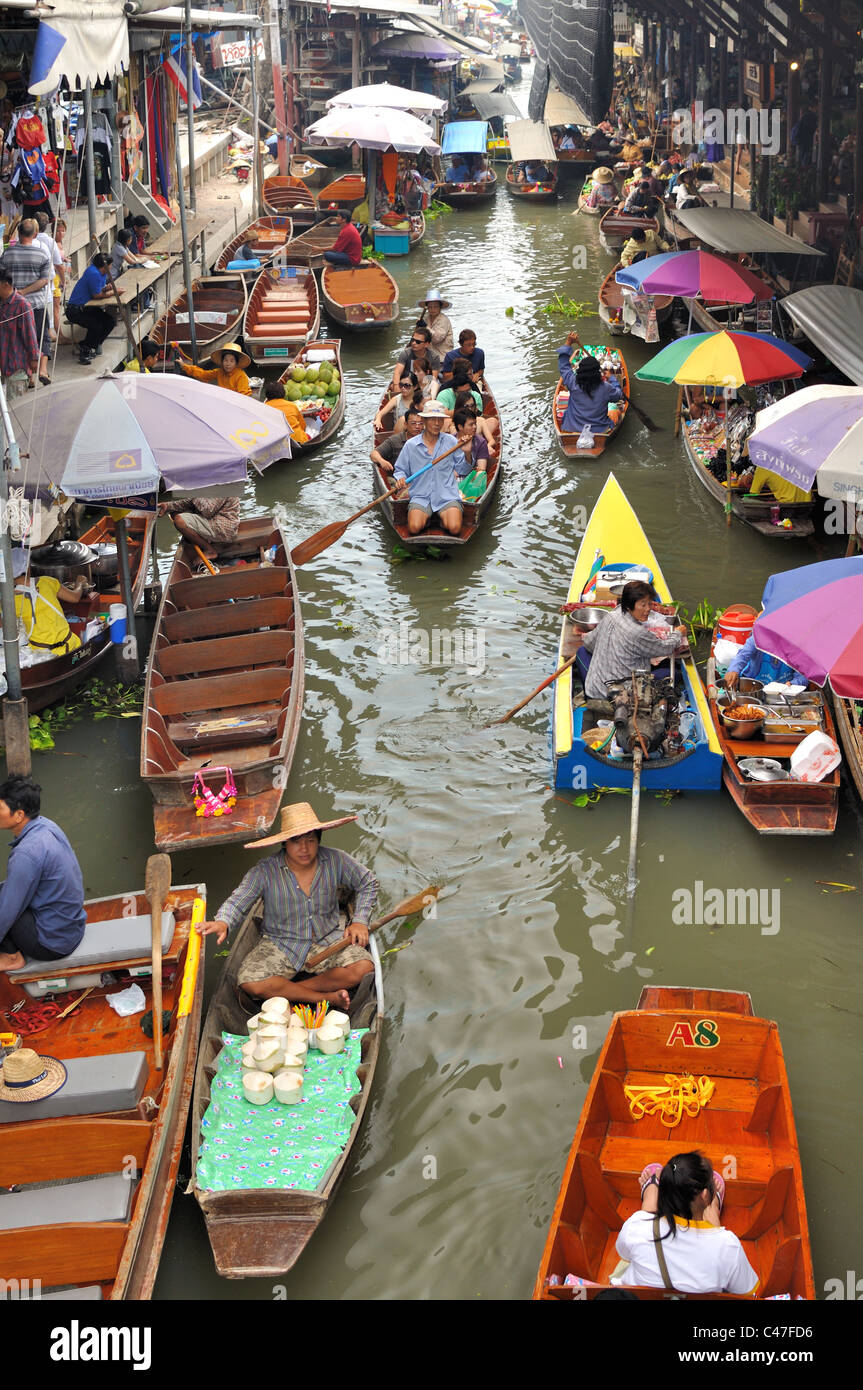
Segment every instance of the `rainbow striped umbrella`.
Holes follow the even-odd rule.
[[[728,389],[799,377],[812,365],[812,358],[773,335],[724,330],[717,332],[686,335],[665,348],[636,373],[637,379],[663,382],[667,384],[720,386]]]

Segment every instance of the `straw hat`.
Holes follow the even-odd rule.
[[[280,830],[277,834],[245,844],[244,848],[255,849],[269,845],[283,842],[293,837],[305,834],[315,830],[328,830],[357,820],[357,815],[350,815],[326,822],[320,821],[309,803],[296,803],[282,808],[280,815]]]
[[[0,1085],[0,1099],[16,1103],[37,1101],[53,1095],[65,1085],[67,1074],[64,1064],[55,1058],[41,1055],[28,1048],[22,1048],[7,1055],[3,1063]]]
[[[614,175],[611,169],[605,166],[600,166],[593,171],[591,178],[596,182],[600,184],[607,184],[614,182]]]
[[[210,355],[212,360],[216,362],[217,366],[221,366],[223,356],[226,352],[231,353],[237,356],[239,368],[245,367],[250,365],[251,359],[248,355],[244,353],[241,347],[236,343],[231,342],[223,346],[212,351]]]
[[[428,400],[425,403],[421,412],[421,418],[449,418],[449,413],[443,405],[434,400]]]
[[[426,297],[417,302],[417,307],[424,308],[430,303],[434,302],[439,304],[442,311],[451,307],[451,302],[443,299],[439,290],[435,288],[429,291]]]

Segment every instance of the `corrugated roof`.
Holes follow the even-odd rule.
[[[827,284],[812,286],[789,295],[779,301],[782,308],[805,333],[814,345],[856,385],[863,386],[863,291],[847,286]]]
[[[753,211],[738,209],[710,207],[678,210],[675,215],[691,234],[717,250],[734,254],[767,252],[782,254],[820,256],[824,254],[781,231],[762,219]]]
[[[553,162],[558,158],[552,142],[548,124],[522,119],[508,121],[506,129],[510,144],[512,161],[539,160]]]

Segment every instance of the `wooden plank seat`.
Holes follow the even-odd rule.
[[[70,971],[122,963],[143,958],[149,959],[151,952],[151,928],[149,915],[141,914],[124,918],[87,922],[81,942],[75,951],[60,959],[51,961],[27,960],[19,970],[8,972],[8,978],[19,983],[31,980],[65,975]],[[164,911],[162,915],[162,953],[169,952],[175,932],[176,920],[173,912]]]
[[[0,1101],[0,1126],[23,1121],[22,1110],[26,1110],[26,1121],[61,1118],[67,1116],[98,1115],[135,1110],[144,1092],[149,1072],[146,1054],[143,1050],[123,1053],[114,1053],[66,1059],[62,1058],[67,1071],[67,1079],[63,1087],[53,1095],[27,1104]]]
[[[259,598],[283,594],[290,588],[290,574],[286,567],[262,567],[253,565],[246,568],[229,570],[216,575],[210,575],[179,581],[172,586],[171,597],[178,609],[198,608],[241,598]]]
[[[190,719],[168,723],[168,736],[176,746],[188,755],[203,748],[209,751],[239,747],[258,747],[272,741],[276,735],[281,707],[276,705],[255,707],[251,710],[237,710],[231,718],[209,717],[198,722]]]
[[[602,1144],[600,1163],[603,1174],[620,1192],[628,1196],[637,1196],[637,1178],[646,1162],[666,1163],[679,1152],[687,1150],[691,1143],[681,1137],[666,1139],[646,1136],[635,1138],[608,1137]],[[774,1156],[762,1143],[738,1144],[734,1151],[737,1162],[737,1178],[727,1180],[726,1204],[749,1206],[761,1199],[774,1171]],[[728,1139],[709,1146],[702,1141],[696,1145],[717,1163],[730,1150]]]
[[[293,647],[293,634],[283,630],[270,630],[252,634],[188,642],[161,648],[155,653],[156,666],[166,678],[199,674],[253,669],[278,663],[284,666]]]
[[[134,1184],[124,1173],[120,1172],[83,1181],[0,1194],[0,1231],[6,1232],[66,1223],[109,1222],[123,1222],[128,1221]]]
[[[226,603],[198,609],[187,609],[164,616],[163,631],[170,642],[191,641],[234,634],[259,632],[263,629],[281,629],[290,625],[293,614],[293,600],[287,597],[246,600],[242,603]]]
[[[261,669],[250,673],[220,675],[164,683],[152,691],[154,705],[162,716],[188,716],[201,714],[203,719],[214,719],[217,711],[268,704],[281,699],[290,681],[290,673],[283,667]]]

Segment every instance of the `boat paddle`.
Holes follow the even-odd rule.
[[[294,566],[299,567],[315,558],[342,537],[349,525],[372,509],[401,491],[404,484],[400,483],[397,487],[387,491],[380,497],[365,506],[344,521],[331,523],[294,548],[291,553],[291,559]],[[464,446],[465,441],[460,441],[410,477],[406,482],[412,482],[424,473]]]
[[[149,903],[151,912],[152,1006],[154,1053],[154,1066],[161,1071],[163,1064],[162,1001],[162,911],[171,886],[171,862],[168,854],[159,854],[148,857],[145,875],[145,895]]]
[[[533,698],[544,690],[571,667],[577,658],[577,652],[547,678],[530,694],[500,718],[482,727],[489,728],[508,722],[512,717],[529,703]]]
[[[621,399],[632,409],[636,416],[647,429],[651,432],[659,432],[662,427],[656,424],[635,402],[631,397],[622,392]],[[584,345],[581,341],[576,331],[572,330],[568,336],[572,341],[570,345],[577,345],[584,349]]]
[[[409,917],[429,904],[430,900],[436,900],[442,890],[440,886],[431,886],[402,901],[391,911],[369,925],[369,933],[375,931],[383,925],[397,918]],[[304,968],[318,964],[342,950],[346,946],[343,938],[329,947],[307,959]]]

